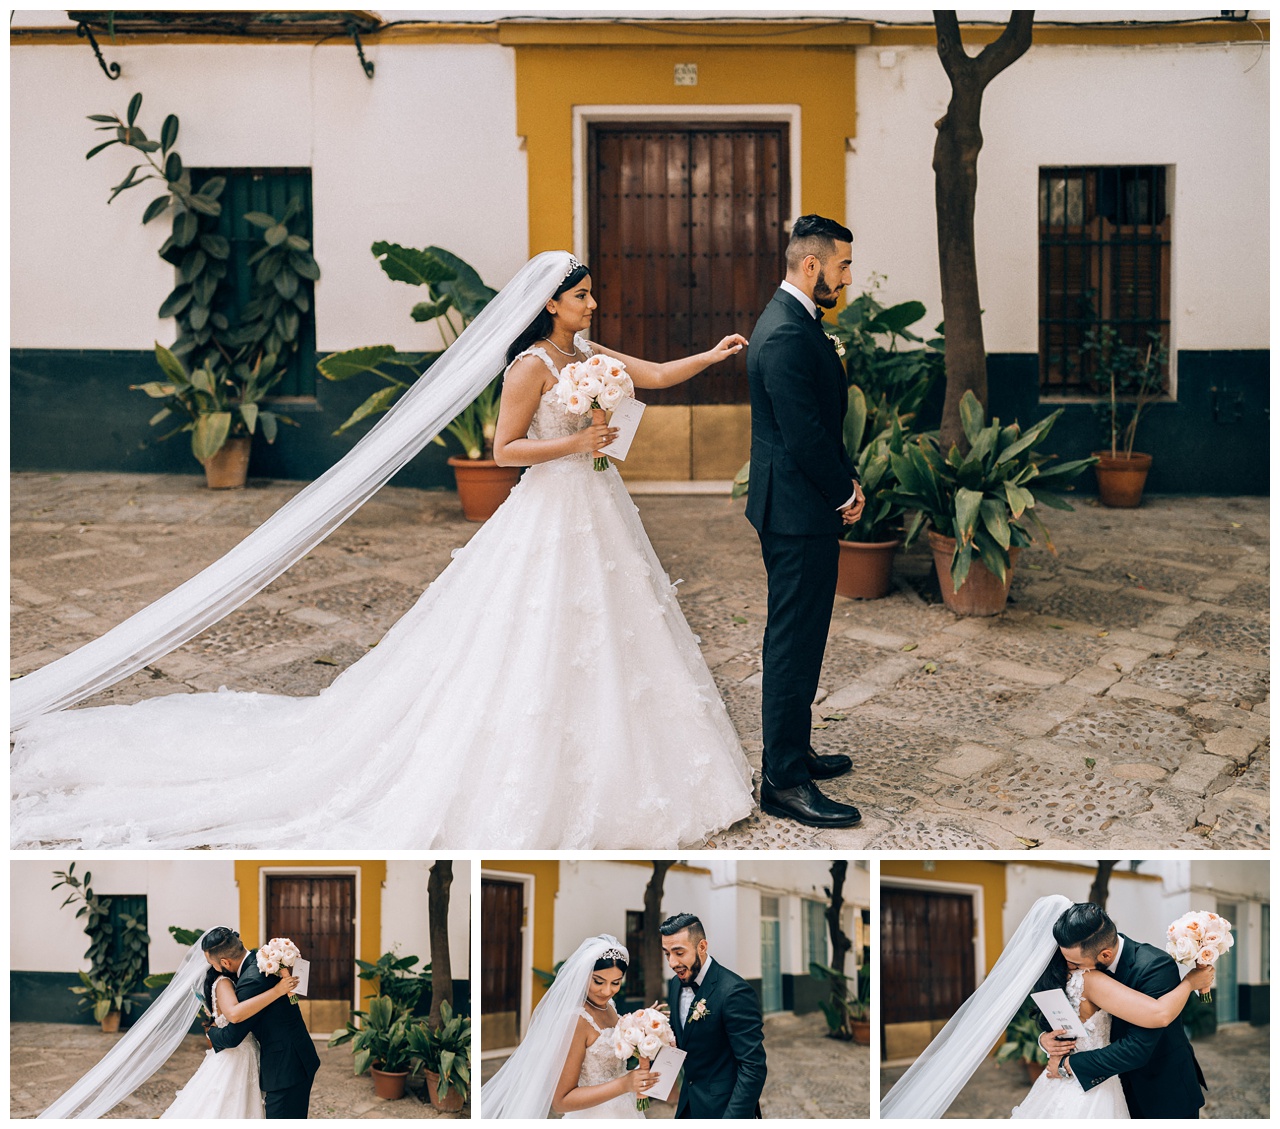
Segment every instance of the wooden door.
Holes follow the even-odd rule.
[[[593,337],[626,353],[661,362],[706,349],[727,333],[739,332],[747,336],[784,275],[785,224],[789,209],[789,127],[784,123],[705,124],[667,123],[597,123],[589,131],[589,257],[599,309],[593,320]],[[749,418],[745,355],[740,355],[675,388],[641,393],[650,409],[643,426],[644,438],[622,469],[630,477],[687,478],[732,477],[749,452]]]
[[[482,882],[482,998],[481,1003],[482,1043],[487,1048],[516,1047],[522,1034],[520,1025],[523,978],[523,935],[524,913],[523,883],[484,878]]]
[[[355,996],[356,914],[355,876],[351,875],[267,875],[267,906],[265,940],[274,937],[290,937],[297,945],[303,957],[311,962],[309,994],[299,1002],[309,1030],[317,1034],[327,1034],[346,1025]]]
[[[975,989],[974,912],[972,896],[935,891],[886,887],[882,889],[881,986],[883,1024],[926,1023],[940,1027]]]

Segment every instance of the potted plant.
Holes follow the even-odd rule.
[[[1139,506],[1153,457],[1147,453],[1134,451],[1136,432],[1142,412],[1163,393],[1163,376],[1168,359],[1168,350],[1160,331],[1148,331],[1146,349],[1125,343],[1110,325],[1102,325],[1089,330],[1081,350],[1092,356],[1094,380],[1108,389],[1110,395],[1097,407],[1104,418],[1109,442],[1107,449],[1094,452],[1097,462],[1095,466],[1100,501],[1108,507],[1133,508]]]
[[[70,988],[71,992],[81,997],[81,1006],[89,1008],[104,1033],[115,1034],[119,1029],[122,1016],[130,1013],[135,1003],[141,1003],[147,1000],[146,994],[132,991],[118,979],[109,975],[95,978],[80,970],[79,977],[82,984]]]
[[[359,970],[358,975],[361,980],[378,981],[378,993],[391,999],[395,1007],[410,1014],[415,1014],[424,995],[429,999],[431,987],[431,967],[429,963],[416,972],[411,971],[420,959],[414,955],[399,957],[393,952],[386,952],[375,963],[356,959]]]
[[[810,964],[810,977],[828,984],[830,994],[819,1005],[827,1022],[830,1037],[869,1045],[870,1037],[869,1004],[869,990],[860,999],[850,992],[850,977],[834,968],[813,960]],[[859,987],[862,982],[859,975]]]
[[[1005,1041],[998,1049],[996,1055],[997,1062],[1017,1060],[1023,1063],[1029,1082],[1034,1083],[1048,1063],[1048,1056],[1038,1042],[1041,1032],[1038,1019],[1038,1009],[1028,997],[1005,1031]]]
[[[471,1041],[470,1018],[455,1015],[449,1001],[441,1003],[439,1027],[432,1029],[426,1022],[415,1025],[410,1032],[410,1048],[417,1066],[423,1070],[426,1077],[425,1090],[433,1107],[444,1112],[459,1112],[466,1102],[470,1085]]]
[[[386,1100],[397,1100],[403,1098],[411,1064],[409,1036],[413,1024],[408,1012],[397,1009],[388,996],[377,996],[370,999],[367,1011],[354,1011],[344,1030],[335,1032],[327,1044],[332,1048],[351,1041],[354,1058],[354,1073],[358,1076],[368,1070],[372,1075],[377,1096]]]
[[[933,434],[918,435],[888,458],[898,483],[890,492],[891,500],[914,512],[904,543],[910,546],[927,523],[944,604],[959,615],[997,615],[1005,606],[1018,552],[1033,541],[1028,525],[1038,531],[1051,552],[1054,546],[1036,510],[1037,504],[1070,511],[1073,507],[1055,494],[1095,460],[1091,458],[1052,465],[1035,451],[1062,412],[1060,408],[1023,432],[1016,422],[1002,428],[998,417],[984,427],[985,412],[971,391],[965,393],[959,408],[969,450],[963,453],[955,443],[944,457]]]
[[[482,281],[477,271],[459,257],[439,247],[416,249],[379,241],[370,248],[389,279],[427,288],[427,300],[418,302],[410,312],[416,322],[434,322],[446,349],[497,293]],[[500,376],[496,378],[445,428],[462,446],[462,454],[449,457],[466,519],[473,521],[485,521],[505,499],[519,478],[520,468],[499,467],[491,456],[499,400]],[[343,351],[323,358],[316,367],[327,380],[339,381],[370,374],[383,382],[333,434],[337,435],[369,417],[387,410],[445,351],[403,355],[392,345],[376,345]],[[445,446],[444,437],[436,436],[435,443]]]

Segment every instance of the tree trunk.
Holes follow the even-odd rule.
[[[958,407],[964,393],[971,390],[985,409],[987,402],[986,358],[978,283],[974,233],[978,156],[983,143],[980,125],[982,97],[987,85],[999,73],[1027,51],[1031,43],[1033,11],[1015,11],[1001,35],[974,58],[963,50],[956,12],[934,12],[938,53],[951,83],[952,95],[946,114],[935,124],[938,131],[933,160],[941,290],[945,330],[946,393],[939,441],[945,454],[953,442],[967,449]]]
[[[665,963],[661,948],[661,936],[658,928],[663,919],[661,905],[666,874],[675,862],[654,860],[653,873],[645,889],[643,905],[643,948],[641,956],[641,965],[646,996],[645,1005],[664,1001]]]
[[[829,903],[825,912],[832,948],[832,969],[843,974],[847,955],[852,946],[851,940],[841,927],[840,920],[843,904],[843,886],[847,876],[848,864],[847,860],[833,861],[830,870],[832,881],[831,885],[826,891],[829,897]]]
[[[1117,861],[1099,861],[1096,873],[1088,895],[1088,901],[1105,911],[1109,890],[1109,879]]]
[[[450,889],[453,878],[452,861],[438,860],[430,867],[428,885],[428,910],[432,976],[431,985],[431,1007],[427,1024],[434,1030],[441,1026],[441,1005],[447,1000],[452,1008],[453,1001],[452,980],[448,925]]]

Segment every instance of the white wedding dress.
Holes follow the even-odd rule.
[[[1055,1079],[1043,1072],[1033,1085],[1025,1100],[1012,1110],[1011,1117],[1019,1119],[1130,1119],[1127,1103],[1120,1078],[1114,1075],[1085,1092],[1075,1078],[1066,1077]],[[1110,1044],[1111,1015],[1098,1009],[1084,1022],[1085,1038],[1077,1041],[1077,1051],[1099,1050]],[[1078,1016],[1083,996],[1083,969],[1069,973],[1065,991]]]
[[[186,1086],[179,1090],[170,1106],[161,1114],[161,1118],[220,1119],[265,1119],[264,1102],[259,1082],[260,1049],[255,1037],[250,1033],[239,1046],[219,1052],[208,1049],[199,1067]],[[217,983],[229,977],[221,977],[214,985],[212,992],[214,1024],[224,1028],[229,1021],[218,1010],[216,994]]]
[[[601,1029],[585,1007],[581,1013],[598,1035],[595,1041],[586,1048],[584,1059],[580,1072],[578,1086],[583,1087],[604,1084],[622,1076],[626,1071],[626,1064],[615,1055],[606,1036],[613,1028]],[[644,1113],[636,1109],[636,1094],[624,1093],[598,1105],[579,1111],[565,1113],[562,1119],[644,1119]]]
[[[529,467],[509,498],[378,644],[315,698],[228,691],[170,695],[133,704],[71,709],[40,716],[18,734],[11,765],[11,843],[13,847],[156,848],[651,849],[698,845],[709,835],[753,811],[750,768],[703,657],[616,467],[598,473],[586,453]],[[569,436],[590,420],[564,412],[548,394],[532,417],[531,438]],[[252,781],[226,803],[226,781]]]

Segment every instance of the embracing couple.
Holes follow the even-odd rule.
[[[43,1118],[100,1118],[152,1076],[178,1047],[204,1002],[205,1027],[210,1046],[199,1068],[161,1116],[165,1118],[221,1119],[306,1118],[313,1079],[321,1063],[300,1011],[287,997],[299,982],[293,975],[266,975],[258,966],[255,950],[245,950],[238,933],[224,926],[207,931],[188,953],[164,990],[102,1060],[39,1116]]]
[[[612,1001],[622,988],[631,957],[625,947],[609,934],[585,940],[563,964],[549,990],[537,1006],[521,1046],[481,1090],[482,1111],[485,1118],[547,1118],[553,1111],[567,1118],[640,1118],[636,1101],[663,1078],[644,1057],[630,1071],[612,1036],[623,1021]],[[701,919],[686,912],[669,918],[659,927],[664,955],[674,974],[669,986],[668,1010],[675,1044],[685,1055],[676,1118],[758,1118],[766,1071],[761,1004],[749,983],[711,958]]]
[[[1037,900],[986,979],[881,1102],[882,1118],[942,1117],[971,1075],[977,1070],[1031,991],[1063,990],[1085,1033],[1073,1039],[1065,1027],[1042,1033],[1039,1043],[1051,1060],[1026,1097],[1011,1113],[1012,1118],[1059,1119],[1196,1119],[1206,1083],[1179,1018],[1192,990],[1205,991],[1213,985],[1214,968],[1199,965],[1180,979],[1180,967],[1164,950],[1120,934],[1103,909],[1091,903],[1073,904],[1057,895]]]

